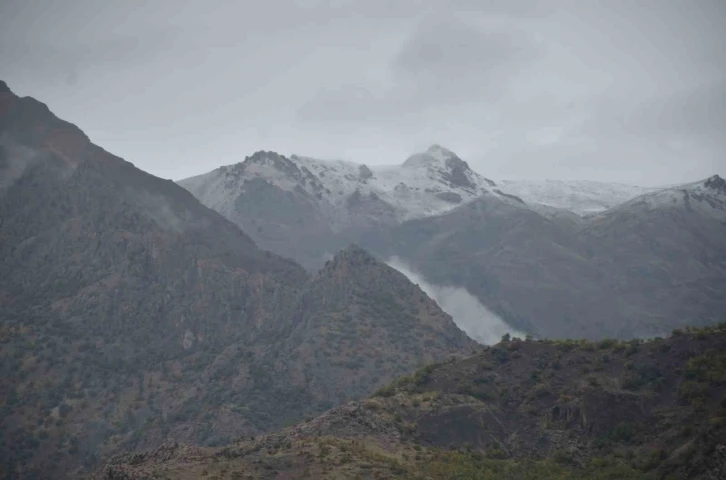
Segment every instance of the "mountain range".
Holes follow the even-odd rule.
[[[431,283],[467,290],[514,329],[540,337],[563,338],[571,336],[632,338],[662,334],[680,326],[721,321],[726,314],[726,241],[724,180],[717,176],[698,182],[665,188],[646,188],[584,181],[495,181],[478,174],[454,153],[436,144],[396,166],[370,166],[259,151],[242,162],[178,182],[203,202],[237,224],[266,249],[291,257],[313,272],[334,252],[354,241],[386,262],[394,257],[418,271]]]
[[[215,445],[237,436],[273,430],[323,411],[346,400],[358,398],[424,364],[478,348],[433,301],[401,274],[354,245],[340,252],[317,274],[311,275],[292,261],[259,248],[247,234],[174,183],[148,174],[90,142],[79,128],[54,116],[45,104],[29,97],[18,97],[0,82],[0,399],[0,478],[72,478],[112,452],[156,446],[169,439]]]

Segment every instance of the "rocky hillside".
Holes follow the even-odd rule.
[[[673,332],[672,337],[647,341],[525,341],[504,339],[501,343],[461,360],[431,365],[380,390],[368,400],[346,404],[315,419],[271,435],[242,440],[223,448],[207,449],[168,444],[156,450],[112,459],[93,478],[126,480],[215,478],[222,479],[314,478],[509,479],[718,479],[726,477],[726,324],[706,329]]]
[[[410,372],[447,352],[469,352],[478,345],[454,326],[452,320],[419,288],[408,281],[404,275],[393,269],[382,265],[368,253],[356,246],[352,246],[337,255],[310,281],[300,299],[294,318],[295,325],[282,348],[279,361],[293,380],[293,384],[314,392],[319,399],[336,399],[336,404],[352,398],[360,398],[405,372]]]
[[[355,387],[344,398],[357,398],[408,369],[470,349],[472,344],[434,304],[397,272],[371,259],[361,271],[345,258],[365,255],[355,249],[339,258],[351,282],[325,280],[339,270],[326,270],[313,279],[298,264],[261,249],[240,229],[173,182],[156,178],[91,143],[79,128],[54,116],[44,104],[32,98],[18,98],[0,81],[0,363],[0,478],[72,478],[112,452],[153,447],[167,440],[216,444],[237,436],[279,428],[336,405],[342,395],[315,383],[323,371],[334,371],[342,378],[355,378]],[[316,361],[306,353],[317,337],[360,328],[368,328],[366,337],[350,337],[346,349]],[[388,289],[391,302],[375,310],[362,299]],[[412,312],[407,300],[418,295],[422,307],[420,313]],[[358,363],[361,358],[376,358],[376,366]],[[310,300],[318,297],[336,300],[317,304]],[[340,290],[341,285],[351,285],[351,293]]]

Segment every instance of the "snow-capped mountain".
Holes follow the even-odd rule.
[[[549,336],[624,336],[648,335],[687,324],[711,322],[725,311],[726,247],[721,239],[726,238],[726,182],[719,177],[671,188],[651,189],[596,182],[547,181],[543,182],[492,181],[473,171],[465,161],[437,144],[395,166],[368,166],[342,161],[327,161],[294,155],[288,158],[273,152],[258,152],[239,163],[179,182],[205,204],[241,226],[262,248],[292,258],[314,271],[336,252],[354,241],[384,259],[394,255],[410,263],[434,283],[466,288],[498,315],[517,328]]]
[[[203,203],[239,225],[264,248],[293,258],[311,268],[317,268],[323,259],[357,238],[361,232],[379,229],[411,220],[441,215],[478,198],[496,199],[508,204],[529,209],[564,226],[578,225],[586,213],[599,212],[648,191],[643,188],[593,182],[545,182],[493,181],[473,171],[467,163],[450,150],[434,144],[425,151],[412,155],[400,165],[372,166],[339,160],[323,160],[297,155],[287,157],[274,152],[259,151],[237,164],[220,167],[205,174],[181,180],[179,184],[191,192]]]
[[[644,194],[625,202],[598,216],[612,216],[627,212],[641,211],[646,212],[666,209],[683,208],[692,212],[696,211],[702,214],[720,219],[726,219],[726,181],[717,174],[705,180],[662,189]]]
[[[583,239],[592,249],[594,262],[600,270],[609,272],[615,296],[637,306],[634,328],[640,323],[660,324],[662,334],[679,325],[721,321],[726,313],[726,244],[726,181],[716,175],[705,180],[645,194],[588,219],[586,227],[582,231]]]
[[[531,205],[540,205],[569,211],[581,216],[601,212],[639,196],[659,189],[620,184],[578,180],[572,181],[550,180],[537,181],[517,180],[504,180],[499,183],[501,191],[515,195]]]
[[[726,182],[717,175],[703,181],[655,192],[650,192],[601,213],[583,218],[575,226],[540,213],[527,205],[504,204],[495,197],[482,197],[441,215],[409,221],[364,237],[360,244],[382,258],[396,257],[416,268],[432,283],[463,287],[513,327],[545,336],[627,337],[661,335],[681,326],[722,321],[726,312],[726,204]]]
[[[313,206],[327,219],[332,230],[336,231],[362,222],[385,223],[397,222],[439,214],[480,196],[489,194],[501,196],[495,189],[496,184],[473,171],[468,164],[452,152],[435,144],[424,152],[413,155],[400,165],[388,166],[371,166],[338,160],[322,160],[295,155],[288,158],[273,152],[259,151],[238,164],[220,167],[208,173],[180,181],[181,185],[190,191],[206,205],[232,218],[241,198],[248,194],[254,181],[263,180],[273,187],[298,197]]]

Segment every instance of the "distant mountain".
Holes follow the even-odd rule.
[[[659,324],[666,331],[685,324],[706,324],[724,320],[726,316],[726,211],[726,182],[717,175],[705,180],[643,195],[591,218],[581,236],[593,249],[593,260],[601,270],[608,271],[615,296],[638,308],[632,312],[633,326],[639,323]]]
[[[0,379],[0,478],[74,478],[110,453],[156,446],[167,440],[216,444],[231,438],[281,427],[336,405],[339,400],[361,397],[399,374],[431,360],[469,351],[474,345],[432,301],[401,274],[353,247],[314,278],[296,263],[260,249],[249,236],[173,182],[156,178],[93,144],[79,128],[54,116],[45,105],[30,97],[18,98],[0,81]],[[345,349],[323,351],[318,336],[344,336]],[[319,385],[327,373],[347,382],[346,392]],[[371,302],[378,295],[388,302]]]
[[[240,163],[180,182],[209,207],[214,208],[245,229],[264,247],[295,259],[313,271],[335,251],[355,241],[384,261],[396,255],[434,284],[465,288],[514,328],[543,337],[585,336],[596,339],[605,336],[628,337],[657,334],[685,324],[705,324],[723,319],[726,314],[722,297],[724,224],[716,212],[721,211],[718,198],[705,194],[705,181],[682,187],[654,189],[585,181],[497,182],[482,177],[451,151],[436,145],[396,166],[375,168],[343,162],[328,162],[295,156],[288,158],[272,152],[259,152]],[[674,203],[674,195],[693,190],[689,198]],[[710,214],[699,208],[712,202]],[[668,203],[670,210],[651,206]]]
[[[541,215],[522,203],[506,202],[494,197],[482,197],[442,215],[409,221],[387,229],[382,229],[363,236],[359,242],[381,258],[397,257],[414,266],[432,283],[464,287],[514,328],[538,336],[550,338],[615,336],[621,334],[624,321],[618,300],[608,288],[602,269],[590,260],[590,245],[583,240],[577,229]]]
[[[203,478],[283,478],[316,479],[351,478],[391,478],[537,480],[647,480],[682,478],[705,480],[726,478],[726,325],[684,332],[660,340],[620,342],[609,340],[593,343],[578,341],[504,341],[467,358],[423,368],[411,376],[401,378],[365,401],[348,403],[311,420],[273,434],[239,441],[221,448],[200,448],[168,443],[159,449],[114,458],[95,474],[94,480],[134,480]]]
[[[583,215],[600,212],[654,189],[598,182],[578,181],[492,181],[473,171],[466,162],[444,147],[433,145],[424,152],[414,154],[398,166],[370,166],[337,160],[329,161],[294,155],[289,158],[273,152],[259,151],[237,164],[220,167],[208,173],[178,181],[203,203],[239,225],[264,247],[295,259],[312,270],[318,268],[331,253],[356,240],[359,232],[442,214],[479,197],[488,196],[510,202],[527,203],[534,211],[567,224],[576,224]]]
[[[543,337],[583,336],[593,338],[612,336],[627,338],[660,334],[683,325],[708,324],[726,319],[726,242],[725,206],[720,176],[715,176],[705,181],[646,194],[584,221],[570,224],[540,214],[525,204],[504,203],[495,198],[483,197],[442,215],[410,221],[363,237],[360,243],[381,257],[398,256],[417,268],[432,282],[465,287],[491,309],[516,328]]]
[[[550,180],[536,181],[514,180],[499,181],[500,189],[504,192],[517,196],[530,205],[539,205],[571,212],[581,216],[602,212],[644,194],[660,190],[659,188],[650,188],[611,183],[591,181],[572,181]]]
[[[203,203],[239,225],[264,247],[295,259],[313,270],[324,262],[326,256],[354,240],[359,232],[404,221],[443,213],[483,195],[506,198],[504,194],[496,192],[496,183],[479,175],[454,153],[436,144],[424,152],[413,155],[400,165],[387,167],[359,165],[342,161],[325,161],[293,155],[290,159],[274,152],[258,152],[235,165],[221,167],[206,174],[182,180],[178,183],[189,190]]]

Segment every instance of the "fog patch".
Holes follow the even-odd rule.
[[[16,181],[20,179],[26,170],[30,167],[38,163],[42,160],[40,154],[37,150],[26,147],[15,142],[6,134],[0,135],[0,192],[9,189]]]
[[[190,214],[185,210],[175,209],[173,204],[165,196],[147,191],[139,191],[129,188],[127,191],[130,197],[136,200],[137,203],[156,224],[165,230],[180,233],[184,231],[190,219]]]
[[[391,257],[385,263],[405,275],[410,281],[416,284],[446,312],[452,317],[456,325],[470,337],[481,344],[493,344],[499,342],[504,334],[508,333],[513,337],[525,338],[524,334],[512,328],[497,315],[484,306],[478,299],[464,288],[431,284],[425,280],[423,276],[397,257]]]

